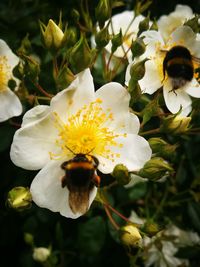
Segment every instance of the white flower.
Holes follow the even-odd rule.
[[[38,248],[34,248],[33,252],[33,256],[32,254],[34,260],[43,263],[41,262],[45,262],[50,255],[50,249],[43,247],[36,247]]]
[[[22,106],[17,96],[10,90],[8,86],[8,82],[10,79],[14,79],[18,84],[19,82],[17,79],[13,77],[12,72],[13,68],[18,64],[19,60],[17,56],[13,54],[13,53],[6,43],[2,40],[0,40],[0,122],[6,121],[8,119],[15,116],[19,116],[22,112]]]
[[[174,256],[177,252],[180,247],[198,244],[200,243],[200,238],[197,233],[194,232],[181,230],[181,229],[174,225],[169,225],[166,230],[160,232],[155,236],[153,238],[145,237],[143,241],[144,241],[144,253],[146,261],[145,262],[145,266],[148,267],[152,265],[156,267],[176,267],[183,266],[180,264],[184,264],[184,266],[189,266],[189,263],[187,259],[181,259]]]
[[[185,22],[193,17],[194,17],[193,11],[192,10],[189,6],[185,5],[182,5],[178,4],[175,8],[175,10],[168,15],[163,15],[157,20],[158,29],[161,33],[162,37],[163,35],[164,40],[167,40],[173,31],[180,26],[182,26]]]
[[[81,216],[84,212],[73,212],[68,202],[69,191],[67,187],[62,188],[60,180],[65,173],[61,166],[62,163],[74,158],[74,154],[88,154],[99,159],[99,164],[98,169],[104,173],[111,173],[115,165],[119,163],[126,165],[129,170],[137,170],[143,167],[144,163],[150,159],[151,155],[151,150],[147,141],[143,138],[137,135],[139,130],[139,121],[137,117],[129,111],[129,103],[130,97],[126,89],[119,84],[114,82],[108,83],[95,92],[93,81],[89,69],[77,74],[77,77],[68,88],[57,94],[51,101],[50,106],[37,106],[29,111],[24,115],[22,127],[15,134],[11,150],[11,159],[16,165],[26,169],[33,170],[43,169],[37,175],[33,181],[31,187],[31,192],[33,197],[33,201],[39,206],[47,208],[55,212],[60,212],[63,216],[74,218]],[[96,196],[97,187],[93,186],[89,193],[88,208]]]
[[[145,74],[143,78],[139,80],[139,84],[143,93],[153,94],[155,92],[160,88],[163,87],[163,92],[166,105],[170,112],[176,114],[182,107],[182,111],[181,115],[187,116],[191,110],[191,100],[190,96],[200,98],[200,86],[198,82],[195,77],[195,72],[191,81],[187,81],[184,85],[180,85],[178,89],[174,89],[174,80],[165,73],[164,76],[163,66],[163,62],[166,56],[167,51],[176,46],[181,46],[187,48],[192,56],[200,57],[200,41],[196,39],[196,35],[189,26],[181,26],[174,31],[171,35],[167,43],[165,43],[160,33],[155,31],[147,31],[142,34],[144,41],[147,46],[146,51],[142,56],[137,59],[138,61],[144,58],[148,58],[149,60],[145,62]],[[126,84],[128,84],[130,77],[130,67],[132,63],[130,63],[127,69],[126,74]],[[193,62],[194,69],[198,67]]]
[[[126,52],[127,52],[127,57],[131,57],[131,53],[130,49],[132,42],[132,40],[135,40],[137,36],[139,23],[143,20],[144,20],[145,17],[141,15],[134,17],[134,11],[125,11],[123,12],[115,15],[111,18],[111,22],[108,28],[109,33],[112,35],[118,34],[121,28],[123,38],[123,42],[121,46],[117,48],[113,55],[119,58],[123,58]],[[112,45],[111,40],[105,48],[110,54]]]

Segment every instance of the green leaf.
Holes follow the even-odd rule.
[[[86,222],[79,225],[78,232],[78,242],[80,249],[83,253],[89,254],[98,254],[102,248],[104,244],[105,240],[106,228],[104,220],[99,216],[97,216],[92,218]]]
[[[128,194],[130,199],[132,200],[136,200],[141,198],[144,197],[147,191],[147,183],[145,183],[141,182],[143,183],[139,183],[135,185],[131,188],[129,189]]]
[[[187,211],[190,219],[191,224],[194,228],[196,230],[199,232],[200,232],[200,208],[199,204],[198,204],[195,202],[189,202],[187,207]]]

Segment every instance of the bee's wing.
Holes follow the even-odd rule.
[[[200,64],[200,58],[193,56],[192,57],[192,61],[193,61],[198,64]]]

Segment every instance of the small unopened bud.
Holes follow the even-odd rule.
[[[149,144],[152,149],[153,153],[157,153],[157,155],[165,157],[165,156],[169,158],[174,155],[175,151],[177,147],[177,145],[172,145],[168,143],[159,137],[154,137],[156,138],[151,138],[148,140]]]
[[[136,63],[131,66],[130,71],[131,78],[138,81],[138,80],[142,79],[145,73],[145,63],[148,59],[146,57],[145,59]]]
[[[150,19],[148,15],[146,18],[139,23],[139,30],[137,35],[139,36],[141,33],[149,29],[149,23]]]
[[[57,88],[60,90],[64,90],[63,89],[68,87],[75,78],[75,76],[71,71],[65,64],[64,67],[60,70],[59,71],[58,75],[56,76],[56,80],[55,80]]]
[[[128,247],[138,247],[140,244],[140,240],[141,242],[142,238],[139,231],[137,227],[131,224],[129,225],[128,225],[121,227],[120,232],[120,239],[123,244]]]
[[[141,89],[139,85],[137,80],[134,79],[134,77],[130,77],[132,78],[129,80],[128,90],[131,96],[130,107],[133,103],[137,102],[140,99],[142,94]]]
[[[29,188],[27,188],[19,186],[20,187],[16,187],[9,191],[7,201],[9,206],[14,209],[18,211],[23,211],[23,210],[31,207],[32,198],[31,194],[29,190]]]
[[[150,159],[139,172],[138,175],[149,179],[155,181],[160,179],[164,176],[168,174],[173,172],[173,169],[167,161],[160,157],[155,157],[151,159]]]
[[[24,240],[28,245],[33,246],[34,242],[34,238],[32,234],[28,233],[24,233]]]
[[[112,175],[117,181],[120,185],[125,185],[129,183],[131,179],[129,175],[129,174],[128,170],[126,166],[122,164],[117,164],[114,169],[112,173]]]
[[[133,60],[136,57],[140,56],[145,52],[146,46],[143,40],[143,38],[138,38],[134,41],[133,41],[131,46],[132,56]]]
[[[80,39],[75,45],[72,49],[71,51],[69,60],[75,73],[78,73],[82,71],[88,67],[92,62],[94,58],[95,52],[95,50],[91,50],[91,49],[88,44],[87,40],[84,34],[83,33]]]
[[[59,49],[61,47],[64,34],[60,27],[51,19],[50,19],[46,27],[43,23],[40,23],[40,26],[42,35],[42,39],[47,49],[52,50],[54,51]]]
[[[171,115],[163,119],[163,123],[160,129],[163,132],[168,132],[174,134],[181,134],[187,132],[189,130],[189,126],[191,119],[191,117],[183,117],[179,115]]]
[[[78,10],[74,9],[73,8],[71,12],[72,18],[76,24],[77,23],[78,23],[80,18],[80,14],[79,14]]]
[[[143,232],[147,234],[147,235],[151,237],[157,234],[161,229],[161,228],[157,223],[151,222],[146,222],[143,227],[142,230]]]
[[[97,46],[97,49],[100,49],[106,46],[108,43],[110,39],[109,30],[108,32],[108,27],[106,27],[104,28],[98,32],[97,33],[95,37],[95,41]]]
[[[106,21],[110,18],[111,14],[111,11],[110,0],[100,0],[98,4],[98,5],[95,10],[95,14],[96,18],[99,23],[100,28],[103,28],[105,21]]]
[[[118,47],[122,45],[122,40],[123,42],[122,37],[122,33],[120,29],[120,32],[118,34],[114,35],[111,41],[112,42],[112,46],[111,50],[113,54],[117,49]]]
[[[51,253],[50,249],[43,247],[36,247],[38,248],[34,248],[33,252],[33,256],[32,254],[34,260],[42,263],[46,261],[50,255]]]
[[[62,42],[63,46],[65,45],[68,48],[72,47],[73,46],[74,46],[77,41],[77,32],[76,28],[71,27],[67,28],[66,26],[65,30],[64,35]]]

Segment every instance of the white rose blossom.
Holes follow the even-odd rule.
[[[139,120],[134,114],[130,113],[129,106],[130,95],[124,87],[118,83],[114,82],[109,83],[103,86],[94,93],[94,87],[93,80],[89,69],[78,74],[77,77],[68,88],[62,91],[52,98],[50,106],[37,106],[27,112],[24,116],[21,129],[16,131],[11,148],[11,159],[16,165],[29,170],[37,170],[41,169],[32,182],[30,190],[32,194],[33,200],[38,206],[47,208],[55,212],[59,212],[64,216],[72,218],[76,218],[82,215],[81,211],[74,213],[71,208],[68,201],[69,193],[67,186],[61,187],[61,179],[65,173],[61,168],[61,164],[71,159],[76,155],[80,153],[89,155],[97,158],[99,162],[98,169],[103,173],[111,173],[115,165],[119,163],[126,165],[129,170],[139,170],[151,156],[151,150],[147,141],[142,137],[138,136],[139,126]],[[96,195],[97,189],[94,185],[89,194],[88,209]]]
[[[8,81],[11,79],[15,80],[17,85],[19,84],[19,80],[15,78],[14,77],[12,73],[13,68],[18,64],[19,60],[19,58],[15,55],[4,41],[0,39],[0,104],[0,122],[6,121],[10,118],[15,116],[19,116],[22,112],[22,107],[21,103],[19,99],[14,92],[11,91],[8,86]]]
[[[135,16],[134,11],[124,11],[124,12],[114,15],[111,19],[111,23],[110,23],[108,28],[109,34],[113,35],[118,34],[121,30],[123,38],[123,42],[121,46],[120,45],[114,53],[114,57],[123,58],[125,54],[126,53],[127,53],[127,57],[131,57],[131,53],[130,49],[132,42],[133,39],[134,41],[137,37],[138,29],[139,24],[145,17],[141,15],[134,17]],[[111,52],[112,42],[110,41],[106,47],[105,48],[110,54]]]
[[[146,58],[150,59],[145,62],[145,73],[144,77],[140,80],[138,82],[141,87],[142,93],[152,94],[162,87],[163,87],[163,93],[165,102],[167,107],[170,112],[174,114],[178,112],[182,109],[181,115],[186,116],[190,113],[192,100],[191,100],[190,96],[200,98],[200,86],[196,78],[195,71],[194,72],[192,80],[188,81],[177,89],[173,90],[173,82],[171,78],[167,75],[166,70],[164,76],[163,64],[167,51],[176,46],[181,46],[187,48],[192,56],[199,58],[200,56],[200,41],[195,37],[197,37],[190,27],[186,26],[181,26],[174,31],[166,43],[162,37],[160,32],[154,31],[147,31],[142,33],[140,37],[144,37],[144,41],[146,45],[146,50],[144,54],[140,57],[136,59],[136,62]],[[132,61],[127,68],[126,75],[126,84],[128,85],[130,78],[130,68],[133,63]],[[199,67],[193,63],[194,69]]]
[[[177,4],[174,11],[167,15],[163,15],[159,18],[157,22],[158,28],[164,40],[167,40],[173,31],[180,26],[181,26],[188,20],[194,17],[194,14],[192,10],[189,6],[185,5],[183,5]]]

